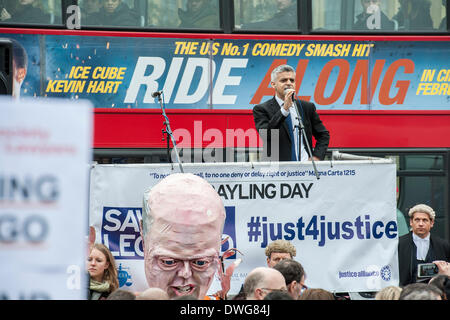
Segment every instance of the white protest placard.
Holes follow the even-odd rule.
[[[311,163],[281,163],[277,166],[266,163],[183,164],[184,171],[199,175],[211,183],[223,200],[227,216],[222,237],[229,236],[229,241],[222,246],[222,252],[230,248],[236,248],[244,254],[237,254],[224,262],[227,266],[237,258],[242,258],[243,262],[237,267],[231,281],[230,294],[237,294],[248,272],[259,266],[266,266],[265,248],[269,242],[279,239],[289,240],[296,246],[297,252],[295,259],[302,264],[306,272],[306,283],[309,287],[322,288],[335,292],[376,291],[389,285],[398,285],[396,201],[396,167],[390,160],[369,161],[322,161],[317,163],[320,179],[316,178]],[[176,165],[164,164],[141,164],[137,165],[95,165],[91,172],[90,223],[96,229],[96,241],[107,244],[115,256],[119,271],[121,287],[135,291],[143,291],[148,287],[145,279],[142,246],[139,228],[144,190],[154,185],[169,174],[178,172]],[[220,291],[220,284],[216,277],[208,293]]]
[[[93,120],[91,104],[83,101],[49,100],[13,100],[4,97],[0,102],[0,281],[0,297],[6,299],[85,299],[87,295],[87,280],[85,268],[87,248],[88,219],[89,172],[92,159],[92,131]]]

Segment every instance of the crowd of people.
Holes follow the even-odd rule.
[[[232,247],[220,256],[220,249],[223,242],[222,237],[225,220],[225,208],[219,194],[206,180],[190,173],[176,173],[168,176],[144,192],[141,228],[145,273],[149,289],[139,293],[131,293],[119,288],[118,276],[114,257],[105,245],[96,243],[95,229],[91,227],[87,268],[90,280],[88,299],[176,300],[180,299],[205,300],[342,300],[348,298],[340,293],[331,292],[323,288],[308,288],[305,284],[308,272],[296,258],[298,249],[289,241],[280,239],[269,243],[265,248],[266,265],[256,267],[247,274],[239,292],[233,296],[229,295],[231,277],[237,264],[233,263],[225,269],[224,260],[238,250]],[[399,285],[386,287],[376,293],[375,300],[448,300],[450,287],[450,242],[429,233],[434,225],[436,214],[432,208],[424,204],[417,204],[408,211],[411,231],[399,238],[398,247],[399,271]],[[209,297],[208,291],[217,272],[222,289]],[[424,265],[437,267],[436,272],[423,274],[417,271]]]
[[[144,191],[141,230],[145,274],[149,289],[140,293],[127,294],[118,288],[118,278],[114,258],[106,246],[95,243],[95,229],[91,228],[87,271],[90,277],[89,299],[113,299],[176,300],[180,299],[209,300],[340,300],[349,298],[341,293],[330,292],[324,288],[308,288],[305,284],[308,272],[296,258],[298,249],[289,241],[280,239],[270,243],[265,247],[266,265],[256,267],[247,274],[237,295],[229,295],[231,277],[238,263],[233,263],[225,269],[223,260],[239,251],[235,248],[230,248],[220,256],[226,213],[221,197],[208,181],[192,173],[175,173],[169,175],[153,186]],[[408,211],[410,231],[399,237],[398,248],[399,284],[381,289],[375,296],[374,300],[448,300],[450,287],[450,242],[431,234],[437,216],[432,207],[425,204],[417,204]],[[222,289],[210,297],[207,293],[217,272]],[[286,75],[288,86],[292,81],[293,71],[284,66],[274,73],[276,79],[280,78],[277,72]],[[284,100],[289,103],[290,97]]]
[[[267,258],[267,266],[257,267],[248,273],[239,293],[227,298],[233,300],[344,300],[349,298],[321,288],[309,288],[305,285],[306,273],[301,263],[295,260],[296,249],[288,240],[276,240],[268,245],[265,251]],[[93,244],[88,260],[88,271],[90,278],[89,299],[94,300],[199,300],[200,298],[193,294],[170,297],[166,291],[157,287],[151,287],[142,292],[133,292],[118,288],[117,270],[113,267],[115,263],[114,258],[106,246],[99,244]],[[450,266],[448,262],[442,261],[435,261],[440,273],[421,282],[411,282],[403,286],[386,286],[374,294],[373,300],[448,300],[450,296]]]

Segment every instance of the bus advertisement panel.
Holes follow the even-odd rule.
[[[407,39],[380,38],[383,40],[354,40],[350,37],[344,38],[350,40],[324,40],[311,38],[294,40],[253,40],[244,38],[224,39],[137,37],[101,36],[18,34],[3,34],[3,37],[17,40],[25,49],[28,59],[28,69],[20,90],[22,96],[65,97],[90,100],[96,108],[159,108],[159,102],[150,94],[162,89],[164,102],[167,108],[180,109],[248,109],[272,96],[274,92],[270,85],[270,73],[275,66],[286,63],[296,68],[297,95],[302,99],[314,102],[319,110],[448,110],[450,91],[450,41],[404,41]]]

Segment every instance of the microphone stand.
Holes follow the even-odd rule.
[[[297,116],[297,118],[299,125],[295,125],[299,130],[299,138],[298,136],[299,144],[299,156],[301,161],[300,139],[303,137],[307,147],[308,152],[311,156],[311,158],[316,178],[317,178],[318,181],[320,179],[313,156],[307,137],[306,138],[305,128],[297,106],[296,99],[292,96],[295,109]]]
[[[160,104],[162,110],[162,114],[165,119],[164,124],[166,128],[161,131],[166,134],[171,138],[173,145],[173,149],[174,149],[181,173],[184,173],[184,171],[180,160],[178,151],[176,147],[176,143],[171,130],[169,120],[166,114],[164,105],[161,97],[162,93],[162,91],[157,91],[152,94],[152,97],[158,97],[158,100]],[[167,145],[168,159],[171,163],[171,159],[169,151],[170,147],[169,139],[167,137]]]

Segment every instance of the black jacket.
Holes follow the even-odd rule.
[[[257,105],[253,109],[253,113],[255,125],[257,130],[264,129],[279,129],[279,161],[291,161],[291,141],[284,115],[281,113],[280,106],[274,96],[273,98],[261,104]],[[330,138],[329,132],[323,124],[319,116],[313,103],[297,99],[296,103],[301,116],[302,116],[306,135],[313,154],[321,160],[325,157]],[[267,144],[263,147],[267,150],[271,150],[271,136],[269,132]],[[313,135],[316,140],[316,144],[313,148],[312,141]],[[306,147],[304,140],[303,138],[302,142]],[[269,154],[272,158],[275,156]]]
[[[297,11],[297,7],[295,3],[289,7],[276,13],[270,18],[267,20],[254,22],[242,25],[242,29],[261,30],[259,29],[268,30],[298,30]]]
[[[134,11],[129,8],[126,4],[122,2],[116,9],[113,13],[109,13],[102,8],[97,12],[88,15],[85,22],[83,22],[83,16],[82,19],[82,24],[85,25],[114,26],[140,26],[140,18],[138,14]]]
[[[204,29],[215,28],[219,28],[219,15],[218,11],[216,7],[210,3],[207,3],[202,9],[201,11],[194,13],[180,9],[178,9],[178,14],[181,21],[179,27],[182,28],[195,28]]]
[[[369,30],[367,26],[367,19],[372,15],[365,13],[361,13],[356,17],[357,19],[353,27],[354,30]],[[388,18],[383,12],[380,12],[380,21],[381,25],[379,30],[394,30],[395,28],[395,23]]]
[[[399,238],[398,249],[399,271],[400,281],[400,286],[404,286],[408,284],[416,282],[417,272],[417,259],[416,261],[417,248],[413,241],[412,232],[408,233]],[[430,264],[432,261],[439,260],[450,261],[450,243],[434,235],[430,235],[430,247],[425,262]]]
[[[45,24],[50,24],[50,15],[46,13],[39,8],[35,7],[31,5],[25,5],[19,6],[17,11],[11,13],[11,19],[5,20],[4,23],[22,23]]]

